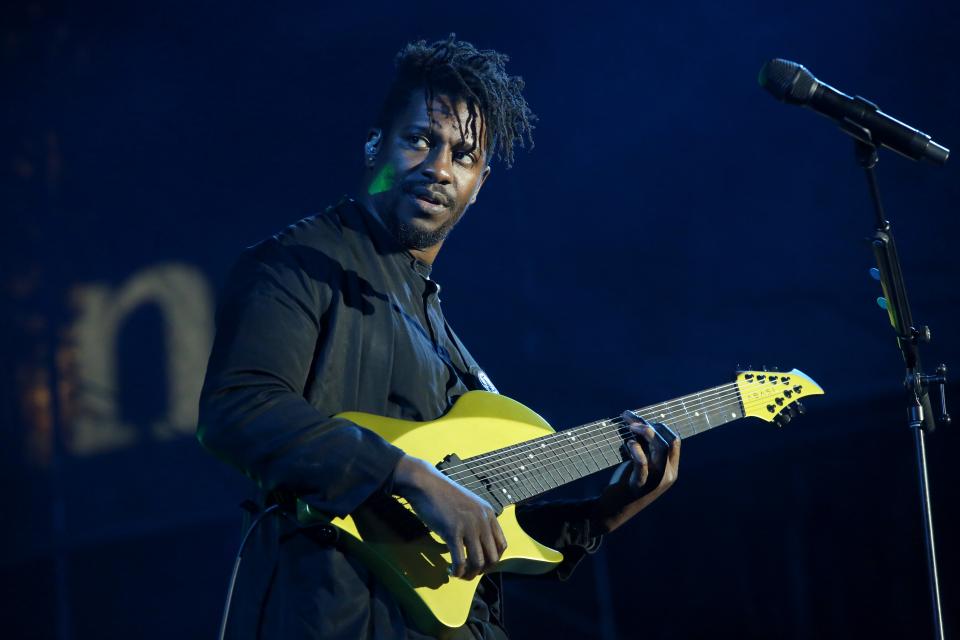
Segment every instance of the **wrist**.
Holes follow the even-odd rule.
[[[398,461],[393,473],[393,486],[396,493],[400,495],[405,495],[411,492],[419,490],[422,486],[425,475],[428,471],[424,460],[405,454]]]
[[[618,527],[624,519],[624,513],[629,505],[633,504],[638,498],[633,493],[628,482],[615,482],[607,486],[596,500],[593,513],[593,521],[598,525],[598,530],[604,533],[609,533]]]

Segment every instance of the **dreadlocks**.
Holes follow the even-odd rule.
[[[521,92],[526,84],[521,77],[508,75],[504,67],[509,57],[493,50],[478,50],[470,43],[456,40],[454,33],[447,38],[430,44],[423,40],[409,43],[396,56],[397,73],[384,101],[378,123],[381,128],[388,129],[396,113],[406,106],[412,92],[420,89],[424,89],[428,110],[432,104],[434,95],[443,94],[466,101],[468,114],[466,121],[462,121],[455,109],[461,138],[465,139],[468,131],[476,145],[481,139],[489,159],[495,153],[509,167],[513,164],[515,145],[533,147],[532,130],[536,119]]]

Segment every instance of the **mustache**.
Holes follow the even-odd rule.
[[[449,207],[453,205],[453,199],[449,194],[444,191],[442,187],[436,184],[418,183],[404,185],[403,190],[409,194],[426,198],[444,206]]]

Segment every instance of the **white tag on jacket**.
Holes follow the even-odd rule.
[[[478,368],[476,372],[476,376],[485,390],[489,392],[499,394],[499,392],[490,379],[484,370]]]

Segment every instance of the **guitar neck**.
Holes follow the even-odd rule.
[[[461,461],[486,488],[488,496],[495,498],[503,506],[531,498],[550,490],[619,464],[625,460],[624,441],[631,437],[629,429],[620,416],[585,424]],[[633,410],[647,421],[664,423],[684,439],[743,417],[744,410],[737,384],[730,383],[657,404]]]

